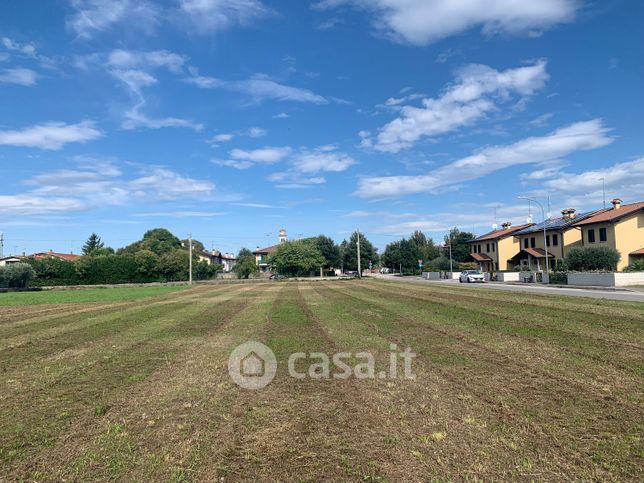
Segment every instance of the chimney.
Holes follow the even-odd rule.
[[[561,211],[562,215],[565,220],[571,220],[575,218],[576,214],[576,209],[572,208],[568,208]]]
[[[279,232],[279,242],[282,243],[287,241],[286,229],[280,229]]]
[[[504,230],[506,230],[510,228],[512,224],[509,220],[501,225]]]
[[[613,208],[614,209],[616,210],[621,208],[622,200],[618,198],[616,198],[611,201]]]

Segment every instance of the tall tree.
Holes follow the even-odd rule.
[[[325,259],[325,268],[339,268],[341,264],[340,254],[340,250],[337,244],[329,237],[322,235],[315,238],[315,245]]]
[[[270,264],[279,274],[287,276],[306,276],[317,273],[323,267],[326,262],[325,258],[314,244],[303,239],[298,241],[290,241],[282,243],[278,246],[277,250],[270,258]]]
[[[118,253],[133,254],[140,250],[148,250],[160,256],[175,250],[181,248],[181,241],[168,230],[163,228],[156,228],[146,232],[143,237],[143,239],[132,244],[120,250]]]
[[[237,260],[235,265],[233,268],[233,272],[235,272],[240,279],[247,279],[253,274],[258,272],[259,268],[257,265],[255,257],[250,250],[244,248],[239,251],[237,256]]]
[[[422,254],[421,258],[425,263],[439,256],[440,255],[440,251],[431,238],[427,238],[423,232],[417,230],[412,233],[410,238],[410,242],[414,243],[418,247]]]
[[[446,247],[451,243],[452,249],[452,259],[455,261],[460,263],[468,260],[470,255],[470,247],[468,242],[474,239],[475,235],[469,232],[462,232],[456,227],[451,230],[448,236],[447,234],[444,239]]]
[[[342,244],[343,260],[344,270],[358,270],[357,255],[357,232],[354,232],[348,241],[344,240]],[[368,269],[370,263],[374,265],[379,262],[379,258],[377,251],[369,240],[361,232],[360,237],[360,249],[361,269]]]
[[[89,237],[85,243],[82,248],[82,254],[86,256],[93,255],[95,252],[104,248],[104,244],[101,239],[96,233],[92,233]]]

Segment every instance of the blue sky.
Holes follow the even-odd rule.
[[[197,0],[60,0],[48,2],[23,0],[0,5],[0,229],[5,235],[5,253],[42,250],[77,251],[93,230],[114,248],[138,239],[148,229],[163,225],[183,238],[190,231],[208,247],[229,251],[273,244],[281,227],[293,238],[325,233],[340,241],[358,226],[379,247],[418,228],[438,241],[451,226],[482,233],[507,220],[519,223],[526,219],[529,207],[515,196],[535,196],[545,204],[549,195],[552,215],[569,206],[582,210],[602,207],[602,177],[608,200],[619,195],[626,202],[644,200],[643,80],[644,8],[639,1],[544,0],[536,3],[507,0],[327,0],[323,1]]]

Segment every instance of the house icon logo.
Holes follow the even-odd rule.
[[[232,380],[242,388],[254,390],[263,388],[272,381],[275,376],[277,368],[277,362],[274,354],[269,347],[259,342],[250,341],[236,347],[231,354],[228,361],[228,369]]]

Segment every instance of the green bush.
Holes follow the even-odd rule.
[[[23,260],[30,265],[35,270],[36,278],[33,284],[38,286],[69,285],[77,285],[81,283],[77,273],[73,262],[63,260],[53,257],[46,257],[42,259],[27,258]]]
[[[549,281],[550,284],[561,285],[567,285],[568,283],[568,277],[567,273],[559,271],[560,272],[554,272],[550,274]]]
[[[626,272],[639,272],[644,271],[644,258],[642,258],[635,261],[624,270]]]
[[[574,271],[615,271],[618,263],[621,257],[618,251],[609,247],[575,247],[570,250],[565,260],[569,270]]]
[[[29,286],[32,281],[36,278],[36,272],[28,263],[15,263],[0,267],[0,287],[17,288],[25,288]]]

